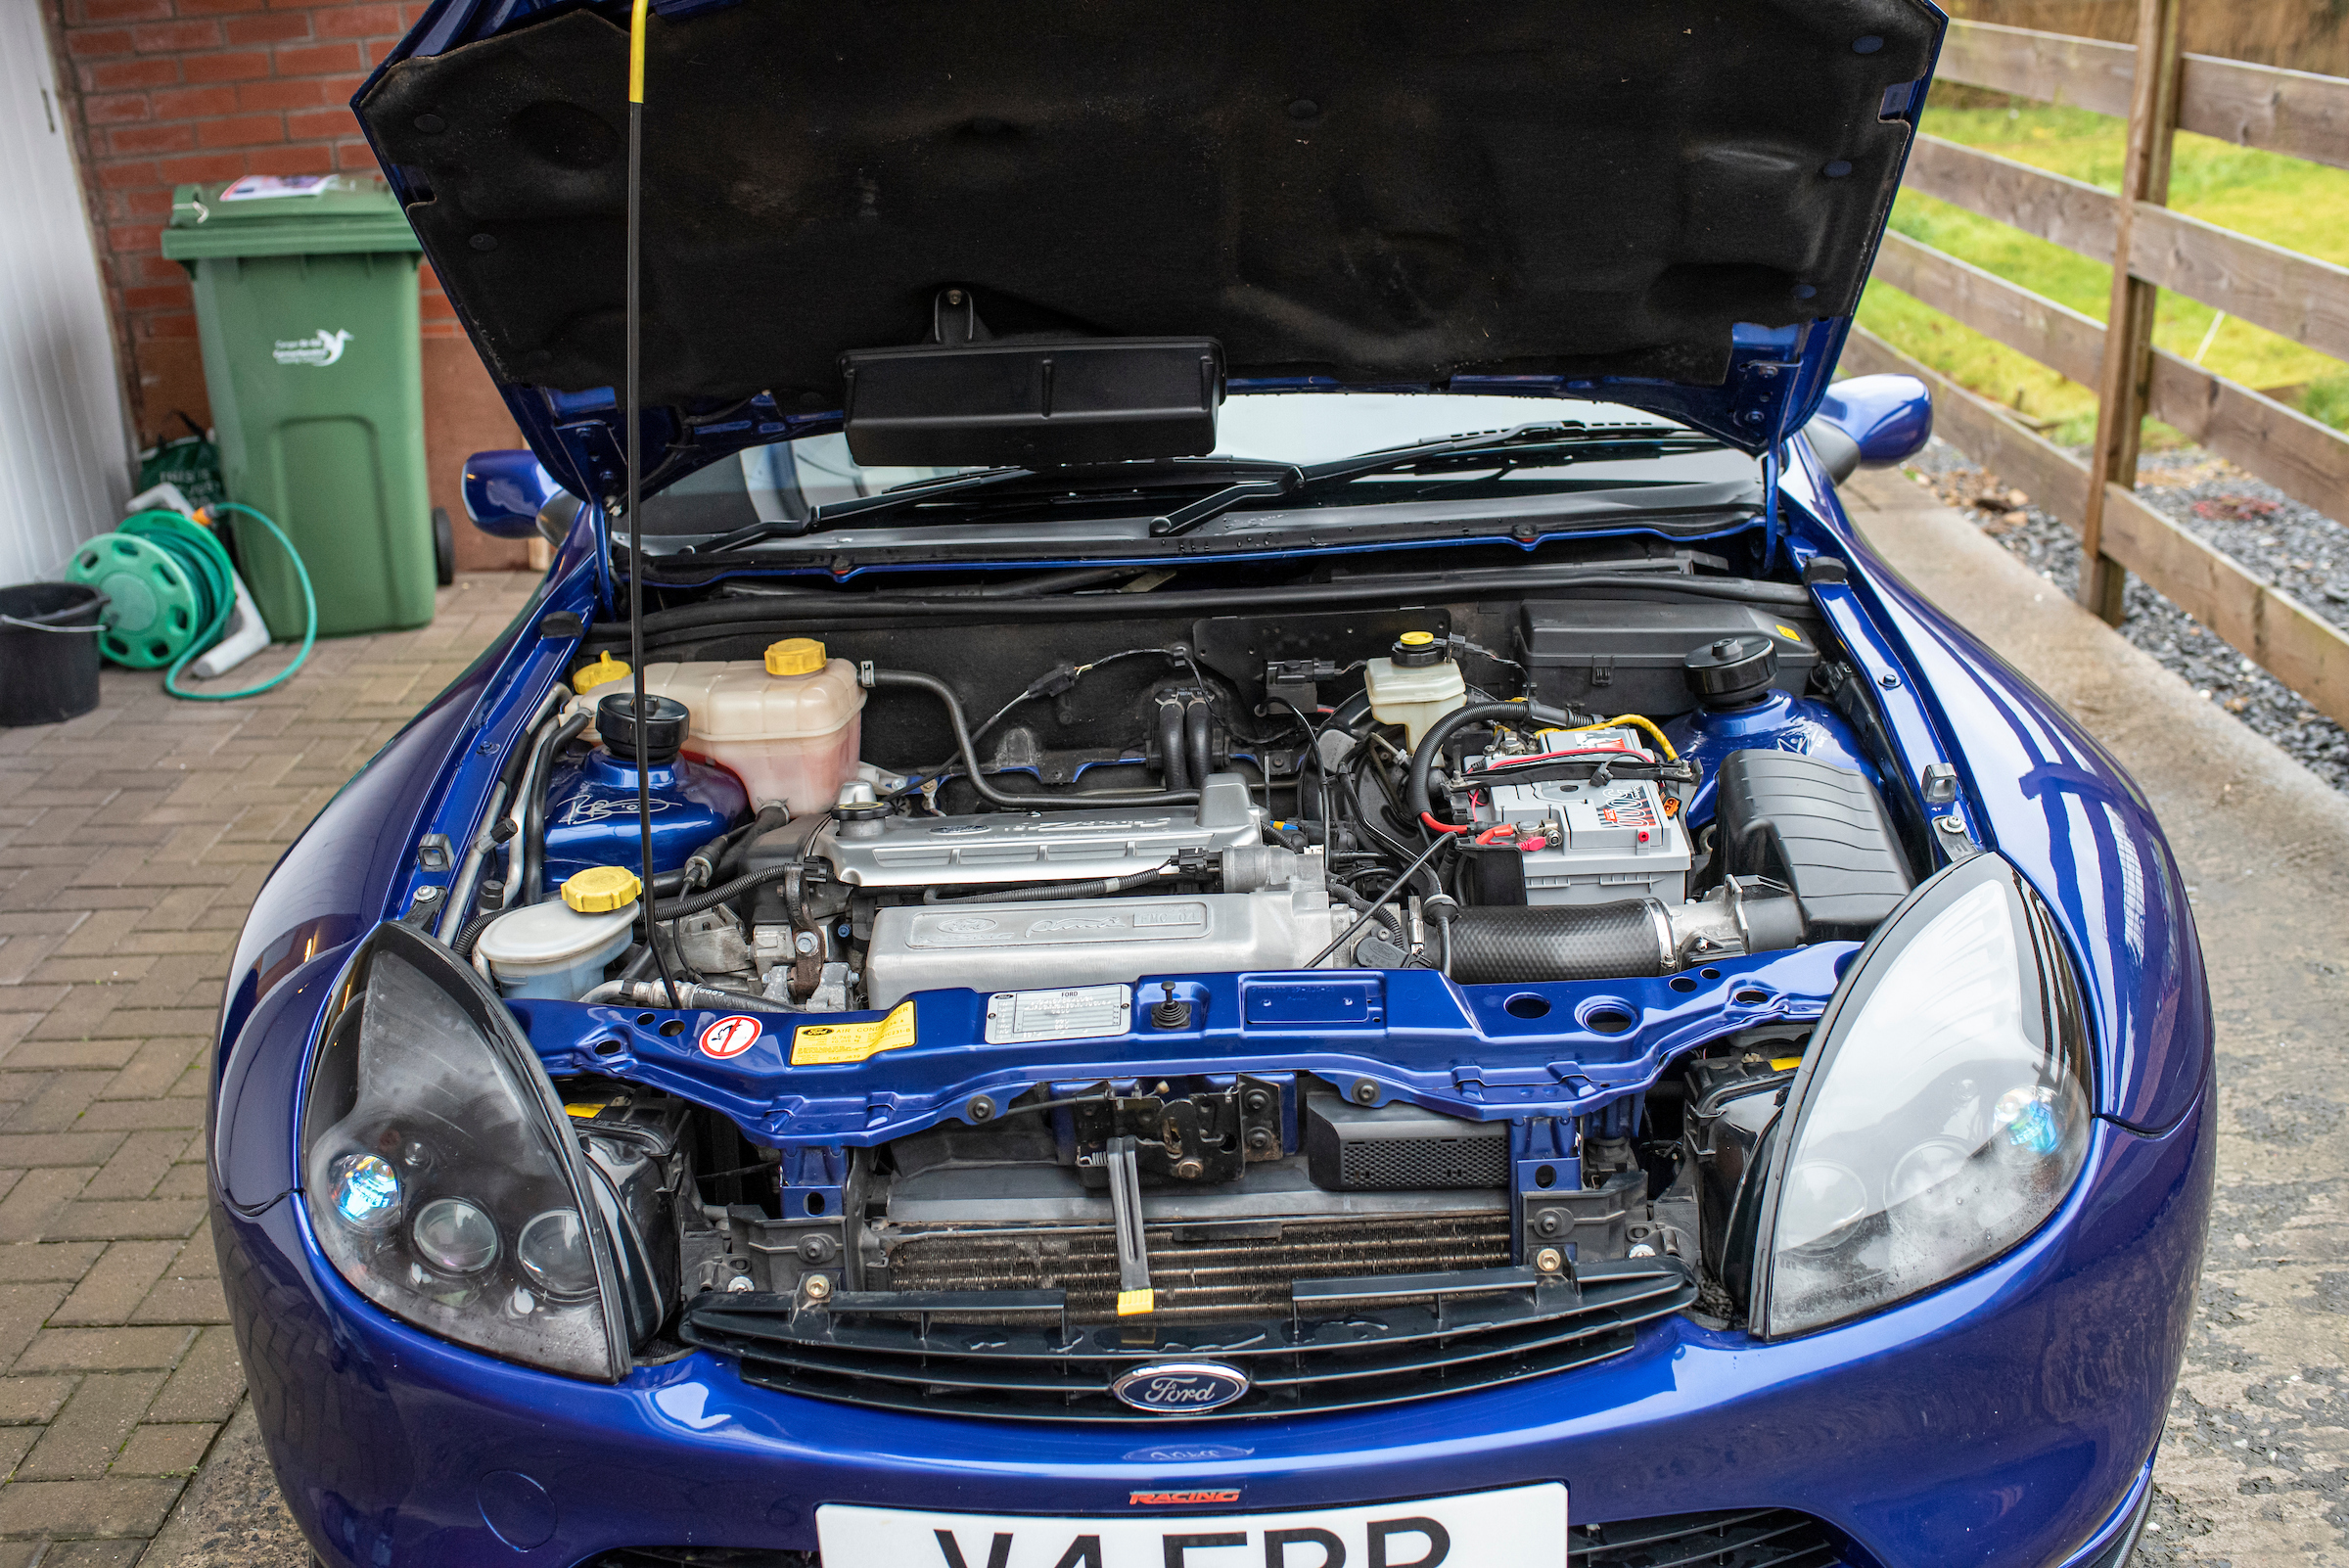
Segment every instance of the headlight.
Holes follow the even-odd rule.
[[[335,1268],[379,1307],[438,1335],[497,1356],[582,1378],[615,1379],[625,1369],[628,1339],[606,1234],[586,1199],[596,1195],[552,1085],[504,1007],[474,972],[444,947],[390,922],[370,935],[346,972],[310,1079],[303,1119],[304,1193],[313,1230]]]
[[[2004,859],[1983,853],[1927,881],[1877,933],[1827,1012],[1783,1115],[1793,1131],[1773,1182],[1766,1292],[1755,1318],[1773,1338],[1820,1328],[1929,1290],[2005,1253],[2044,1222],[2071,1188],[2085,1161],[2092,1116],[2086,1030],[2074,976],[2044,903]]]

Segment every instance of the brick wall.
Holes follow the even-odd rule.
[[[175,409],[209,424],[190,284],[185,270],[159,252],[175,185],[231,180],[246,174],[374,173],[378,168],[347,104],[353,92],[425,8],[423,4],[338,0],[47,0],[72,113],[133,414],[143,440],[178,431]],[[456,491],[456,470],[471,449],[519,444],[513,428],[428,267],[421,275],[428,447],[434,500],[456,516],[461,565],[477,569],[523,564],[523,546],[489,539],[465,526]]]

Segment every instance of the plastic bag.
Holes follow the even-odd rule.
[[[176,486],[191,507],[202,509],[229,499],[222,480],[217,451],[209,438],[184,412],[174,411],[174,416],[186,426],[190,435],[162,442],[142,452],[137,488],[143,492],[166,482]]]

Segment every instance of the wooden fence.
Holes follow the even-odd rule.
[[[1897,370],[1920,377],[1934,390],[1938,431],[1978,461],[2020,485],[2083,536],[2082,602],[2117,623],[2126,573],[2133,571],[2340,723],[2349,724],[2349,637],[2191,532],[2145,506],[2134,493],[2142,419],[2153,416],[2327,516],[2349,523],[2349,437],[2254,391],[2150,345],[2155,300],[2167,288],[2337,358],[2349,359],[2349,270],[2166,208],[2173,133],[2180,128],[2292,157],[2349,168],[2349,80],[2178,52],[2179,0],[2141,0],[2137,44],[2121,44],[1978,23],[1953,22],[1937,78],[2127,117],[2128,140],[2119,194],[1923,133],[1916,139],[1906,185],[2115,266],[2110,327],[1900,233],[1886,233],[1872,276],[2098,392],[2098,426],[2087,464],[1869,332],[1855,328],[1843,363],[1854,372]]]

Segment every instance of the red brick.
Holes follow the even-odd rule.
[[[238,106],[238,90],[226,84],[161,91],[152,95],[156,116],[161,119],[185,119],[215,116],[236,113]]]
[[[198,144],[194,128],[186,124],[121,127],[108,133],[108,146],[111,152],[117,154],[142,155],[191,150]]]
[[[170,20],[175,15],[171,0],[70,0],[75,24],[107,25]]]
[[[252,49],[191,56],[182,61],[187,80],[191,83],[213,83],[260,79],[270,74],[271,59],[264,50]]]
[[[161,221],[168,219],[172,207],[172,193],[168,188],[158,185],[127,192],[114,193],[110,198],[108,207],[110,221]]]
[[[84,97],[83,110],[86,122],[92,125],[112,125],[145,121],[154,116],[149,95],[142,93],[119,93]]]
[[[330,140],[355,135],[358,129],[354,115],[345,107],[288,114],[285,117],[286,132],[289,140]]]
[[[211,16],[262,12],[265,0],[177,0],[179,13],[185,16]]]
[[[186,308],[191,304],[190,286],[184,281],[177,286],[158,285],[124,288],[120,295],[124,308],[128,310],[143,310]]]
[[[309,109],[332,102],[323,82],[315,78],[274,79],[245,83],[237,91],[237,106],[244,111],[276,111]]]
[[[69,54],[78,59],[94,59],[131,54],[135,46],[130,29],[117,28],[106,30],[68,30],[67,47]]]
[[[181,79],[178,60],[171,58],[148,58],[105,62],[81,69],[86,91],[113,91],[173,85]]]
[[[403,30],[397,6],[390,4],[343,4],[320,10],[314,14],[313,24],[317,37],[324,38],[363,39],[383,36],[396,36]]]
[[[117,253],[151,253],[160,247],[161,224],[110,224],[108,236],[111,249]]]
[[[299,47],[280,47],[275,53],[276,73],[282,76],[323,74],[348,71],[366,63],[357,45],[346,42]]]
[[[122,286],[171,284],[186,285],[190,275],[179,262],[154,253],[120,258]]]
[[[285,128],[282,116],[275,115],[249,115],[200,122],[194,127],[198,144],[207,148],[240,147],[284,141]]]
[[[107,161],[97,165],[97,182],[101,189],[115,191],[134,189],[167,182],[157,163],[145,161]]]
[[[195,315],[191,311],[162,315],[154,315],[143,318],[140,324],[140,335],[149,339],[194,340],[199,336]]]
[[[334,172],[336,165],[331,149],[313,144],[256,149],[249,157],[250,171],[254,173],[280,175]]]
[[[240,47],[263,44],[275,44],[307,39],[310,35],[310,18],[300,14],[272,14],[234,18],[226,22],[225,30],[229,44]]]
[[[217,48],[222,41],[219,24],[213,21],[181,20],[136,26],[132,30],[132,38],[138,51],[145,54],[158,54]]]
[[[199,155],[161,161],[157,166],[161,179],[167,185],[196,184],[233,180],[248,172],[247,158],[242,154],[224,153]]]

